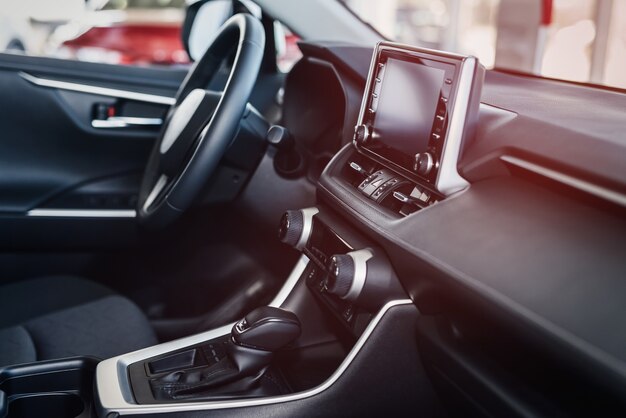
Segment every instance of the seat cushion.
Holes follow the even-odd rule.
[[[19,324],[29,319],[41,316],[51,312],[82,304],[108,296],[113,295],[113,291],[92,281],[70,276],[52,276],[16,282],[0,286],[0,328]]]
[[[22,318],[19,323],[13,322],[0,330],[0,366],[13,364],[75,356],[94,356],[100,358],[106,358],[143,348],[158,343],[155,335],[146,317],[136,305],[126,298],[116,295],[107,288],[78,279],[60,280],[61,284],[54,280],[44,279],[33,280],[28,282],[37,282],[38,286],[31,283],[26,284],[27,288],[38,290],[30,297],[21,289],[16,293],[20,298],[9,299],[5,291],[5,287],[0,287],[0,299],[9,303],[0,305],[0,317],[13,306],[31,305],[27,310],[21,308],[19,315],[13,314],[13,318]],[[36,306],[31,306],[32,298],[41,303],[40,314]],[[85,290],[84,301],[80,303],[81,290]],[[67,287],[75,285],[71,290]],[[64,308],[60,302],[66,303]],[[66,294],[66,289],[71,295]]]
[[[35,361],[37,358],[35,347],[31,337],[26,330],[26,329],[20,326],[9,327],[11,328],[0,329],[0,367],[5,365],[25,363]]]

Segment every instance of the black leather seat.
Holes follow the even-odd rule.
[[[0,366],[43,360],[82,355],[106,358],[152,345],[157,343],[156,337],[146,317],[136,305],[129,300],[116,294],[109,289],[96,283],[75,277],[49,277],[22,281],[0,286]]]

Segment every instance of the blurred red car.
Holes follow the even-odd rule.
[[[181,30],[180,25],[171,24],[129,23],[124,23],[108,26],[94,27],[74,39],[64,42],[63,46],[66,52],[81,60],[92,61],[103,61],[111,63],[128,64],[158,64],[165,65],[190,63],[190,61],[181,41]]]
[[[93,26],[87,24],[89,29],[72,39],[64,41],[57,52],[58,56],[86,61],[101,62],[113,64],[158,65],[189,64],[190,59],[182,43],[181,36],[182,15],[176,10],[132,10],[117,14],[111,14],[107,11],[96,12]],[[297,45],[298,37],[282,26],[276,35],[285,40],[277,44],[278,53],[277,62],[280,69],[286,72],[302,55]]]

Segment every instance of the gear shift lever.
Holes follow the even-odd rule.
[[[296,315],[292,312],[272,307],[266,306],[255,309],[234,325],[231,331],[231,344],[228,349],[228,355],[242,375],[250,375],[260,371],[269,364],[274,352],[286,346],[297,339],[301,333],[300,323]]]
[[[294,313],[277,308],[265,306],[255,309],[234,325],[231,331],[231,336],[227,349],[227,356],[217,363],[209,367],[199,370],[175,371],[150,382],[154,393],[169,399],[188,398],[201,393],[205,396],[213,390],[225,389],[227,384],[232,391],[243,390],[261,376],[271,361],[275,352],[283,348],[297,339],[301,333],[300,322]]]

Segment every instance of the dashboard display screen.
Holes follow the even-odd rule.
[[[353,135],[353,143],[358,151],[376,162],[433,191],[447,195],[466,186],[468,182],[459,174],[457,164],[463,145],[473,137],[478,121],[478,112],[485,69],[475,57],[386,42],[380,42],[374,51],[357,121]]]
[[[444,70],[404,60],[389,58],[385,64],[384,73],[379,90],[375,111],[374,131],[381,143],[410,156],[427,150],[445,76]]]

